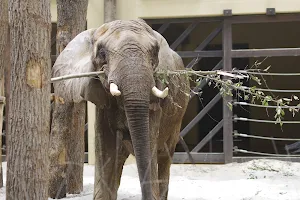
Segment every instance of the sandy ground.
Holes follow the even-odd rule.
[[[169,194],[169,200],[259,200],[300,200],[300,163],[295,163],[272,160],[254,160],[246,163],[235,163],[224,165],[172,165],[171,170],[171,176]],[[118,192],[118,200],[140,200],[141,198],[136,166],[133,162],[127,162],[123,172],[120,188]],[[84,172],[84,191],[79,195],[69,195],[64,200],[92,200],[94,175],[94,167],[90,165],[85,165]],[[0,199],[5,199],[5,188],[0,189]],[[6,171],[6,163],[3,163],[4,171]]]

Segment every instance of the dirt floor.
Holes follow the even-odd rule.
[[[171,175],[169,195],[169,200],[246,200],[300,200],[300,163],[295,163],[272,160],[254,160],[246,163],[235,163],[224,165],[172,165],[171,170]],[[140,200],[141,198],[139,183],[137,173],[137,169],[133,159],[129,159],[124,167],[120,188],[118,192],[118,200]],[[94,171],[94,166],[89,165],[85,165],[84,174],[84,191],[79,195],[68,195],[67,200],[92,200],[93,193]],[[0,199],[5,199],[5,188],[0,189]],[[3,163],[4,171],[6,171],[6,163]]]

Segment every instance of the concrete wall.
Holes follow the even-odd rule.
[[[104,13],[103,15],[104,9],[104,0],[89,0],[88,11],[87,16],[88,28],[92,28],[101,26],[103,24],[104,20]],[[117,0],[117,19],[135,19],[138,17],[136,11],[136,0]],[[57,15],[56,0],[51,0],[51,13],[52,17],[51,18],[52,22],[56,22],[57,20]]]
[[[186,1],[178,0],[117,0],[117,19],[128,19],[143,18],[147,19],[152,18],[169,18],[192,17],[218,16],[223,15],[223,9],[232,9],[233,15],[263,14],[266,12],[266,8],[275,8],[277,13],[283,13],[300,12],[300,0],[184,0]],[[103,0],[89,0],[88,21],[91,21],[91,26],[103,23]],[[56,0],[51,0],[52,21],[56,21]]]
[[[174,17],[176,18],[183,17],[216,16],[223,15],[223,9],[232,9],[233,15],[258,14],[262,14],[266,12],[266,8],[276,8],[276,12],[280,13],[295,12],[300,12],[300,1],[296,0],[184,0],[186,1],[178,0],[136,0],[138,9],[137,10],[137,16],[144,18],[167,18]]]

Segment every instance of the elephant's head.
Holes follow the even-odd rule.
[[[162,91],[155,87],[154,71],[159,62],[158,55],[160,48],[160,40],[155,32],[142,20],[135,20],[131,21],[115,21],[102,25],[100,28],[88,30],[80,34],[70,42],[58,58],[53,68],[53,77],[71,74],[103,70],[105,73],[105,77],[102,81],[92,78],[87,78],[73,79],[60,82],[54,84],[55,93],[65,99],[65,101],[73,101],[77,102],[83,100],[91,101],[98,106],[105,106],[108,95],[118,96],[123,100],[130,133],[133,144],[141,184],[143,199],[152,199],[150,179],[150,161],[151,159],[149,135],[149,104],[151,92],[158,97],[163,98],[168,94],[168,88]]]

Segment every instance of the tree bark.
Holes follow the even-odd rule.
[[[68,193],[73,194],[79,194],[83,189],[83,176],[84,154],[84,132],[85,120],[86,106],[86,102],[80,102],[82,103],[73,104],[72,113],[72,131],[68,138],[66,136],[67,159],[67,189]]]
[[[0,187],[3,187],[3,181],[2,160],[2,132],[3,126],[2,128],[3,122],[3,113],[5,100],[4,97],[5,96],[4,91],[4,71],[8,63],[7,61],[9,58],[7,54],[8,44],[8,0],[1,0],[0,4],[0,8],[1,12],[0,13],[0,35],[3,37],[0,37]]]
[[[52,122],[50,156],[51,163],[50,168],[50,176],[49,193],[51,198],[62,198],[66,196],[66,192],[73,194],[80,193],[83,189],[83,175],[84,153],[84,130],[86,106],[86,102],[84,102],[77,104],[72,103],[60,104],[55,100]],[[58,13],[56,45],[57,53],[58,55],[75,36],[86,29],[86,21],[88,0],[57,0],[57,9]]]
[[[105,23],[110,22],[116,20],[116,0],[104,0],[104,21]]]
[[[69,134],[72,127],[72,117],[71,113],[73,104],[71,103],[62,104],[55,96],[54,101],[54,105],[52,117],[52,121],[50,139],[50,168],[49,173],[50,171],[49,178],[49,196],[52,198],[59,199],[65,197],[67,192],[66,185],[67,185],[66,174],[66,155],[65,138]]]
[[[6,200],[17,200],[31,199],[48,200],[48,169],[49,161],[48,154],[49,136],[50,106],[49,102],[50,92],[51,62],[50,53],[51,22],[50,5],[50,1],[44,0],[9,0],[9,8],[11,48],[11,66],[9,108],[10,108],[7,135],[7,175]]]

